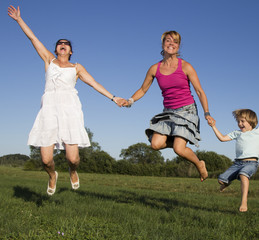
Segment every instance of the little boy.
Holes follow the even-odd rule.
[[[256,173],[258,167],[259,147],[259,129],[255,126],[259,123],[255,112],[249,109],[241,109],[232,112],[237,122],[240,129],[232,132],[226,135],[221,134],[221,133],[216,127],[214,121],[211,125],[214,132],[218,139],[223,142],[227,141],[236,140],[236,156],[234,164],[228,169],[223,173],[218,176],[218,181],[221,186],[219,191],[224,191],[225,188],[229,186],[234,179],[238,179],[241,180],[241,189],[242,193],[241,204],[239,208],[240,212],[247,212],[247,200],[249,185],[249,180],[252,175]]]

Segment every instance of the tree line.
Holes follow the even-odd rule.
[[[132,145],[125,149],[121,149],[120,160],[117,160],[110,156],[107,152],[103,151],[98,143],[93,141],[93,134],[88,128],[87,130],[91,143],[91,147],[85,148],[79,150],[80,160],[78,172],[110,174],[122,174],[142,176],[182,177],[199,177],[198,172],[193,164],[190,163],[183,158],[178,156],[170,160],[165,160],[160,151],[153,150],[150,146],[144,143],[137,143]],[[40,150],[37,148],[30,146],[31,152],[29,156],[18,154],[13,154],[0,157],[0,165],[7,165],[16,167],[21,165],[26,170],[43,170],[41,161]],[[204,160],[210,177],[215,178],[229,167],[232,163],[231,159],[223,155],[218,154],[212,151],[196,151],[198,158]],[[68,167],[65,156],[65,151],[59,151],[55,150],[54,155],[55,164],[57,171],[67,171]],[[259,179],[259,174],[255,174],[254,179]]]

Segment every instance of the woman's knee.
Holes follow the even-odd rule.
[[[47,157],[43,158],[45,157],[42,157],[42,164],[47,167],[51,167],[54,163],[53,157],[45,158]]]
[[[160,150],[162,148],[162,144],[156,141],[151,141],[151,148],[155,150]]]
[[[80,160],[80,158],[78,154],[74,155],[72,155],[66,156],[67,159],[70,163],[75,165],[79,164]]]
[[[72,164],[79,164],[80,160],[78,146],[76,145],[66,145],[66,159]]]
[[[151,142],[151,148],[155,150],[159,150],[164,148],[166,147],[166,143],[167,137],[163,135],[155,133],[154,132]]]
[[[79,156],[74,156],[76,157],[70,157],[66,159],[70,162],[70,163],[75,165],[79,164],[80,160]]]

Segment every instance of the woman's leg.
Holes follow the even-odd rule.
[[[49,186],[50,188],[54,188],[56,183],[55,166],[53,159],[53,155],[54,145],[46,147],[41,147],[41,156],[43,165],[46,172],[48,173],[49,177]]]
[[[242,175],[240,175],[241,185],[241,193],[242,195],[241,200],[241,204],[239,210],[241,212],[246,212],[248,208],[247,205],[247,201],[249,186],[249,180],[246,176]]]
[[[188,141],[183,138],[179,137],[175,137],[174,140],[173,144],[173,148],[176,154],[186,159],[194,164],[199,172],[200,173],[201,181],[203,181],[208,177],[208,173],[206,169],[205,162],[201,160],[201,162],[196,155],[190,148],[186,147]]]
[[[167,136],[165,135],[160,134],[156,132],[154,132],[152,138],[151,142],[151,146],[154,150],[158,150],[163,149],[169,147],[167,144]]]
[[[67,158],[70,170],[70,178],[73,183],[78,182],[78,176],[76,170],[79,165],[80,161],[78,145],[76,144],[67,144],[65,145],[66,151],[66,158]]]
[[[168,147],[172,147],[174,149],[175,153],[191,162],[195,165],[199,172],[201,177],[201,181],[203,181],[208,177],[208,173],[206,169],[205,163],[204,161],[200,161],[193,151],[190,148],[186,147],[187,141],[184,139],[180,137],[174,137],[174,140],[172,146],[167,144],[167,137],[166,135],[162,135],[158,133],[154,132],[151,142],[151,146],[154,150],[158,150],[163,149]]]

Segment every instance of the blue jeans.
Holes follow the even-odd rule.
[[[250,177],[256,173],[258,167],[258,163],[259,162],[255,161],[236,160],[235,160],[234,164],[223,173],[219,175],[218,180],[228,184],[232,183],[230,182],[236,179],[240,180],[240,175],[243,175],[250,179]]]

